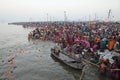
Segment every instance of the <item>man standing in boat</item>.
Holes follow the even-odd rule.
[[[83,49],[83,47],[80,43],[80,45],[77,45],[76,51],[75,54],[76,60],[78,63],[81,62],[83,57],[82,53]]]

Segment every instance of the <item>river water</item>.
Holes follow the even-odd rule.
[[[0,80],[79,80],[81,72],[81,71],[74,70],[68,67],[67,66],[60,63],[53,59],[50,55],[50,50],[54,45],[54,43],[46,41],[32,41],[28,42],[27,38],[27,34],[32,30],[35,28],[24,28],[21,26],[4,24],[0,23]]]
[[[81,75],[81,71],[72,69],[69,67],[63,64],[62,64],[50,56],[50,49],[55,45],[53,42],[47,41],[39,41],[41,40],[31,41],[30,42],[27,40],[27,36],[29,32],[35,29],[36,28],[25,28],[21,26],[16,25],[12,25],[4,24],[0,23],[0,80],[79,80]],[[99,76],[98,70],[95,68],[97,67],[89,66],[85,68],[85,69],[87,73],[84,75],[83,80],[110,80],[108,77],[108,79],[103,76]]]

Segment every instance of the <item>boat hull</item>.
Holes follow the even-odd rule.
[[[78,69],[79,70],[83,69],[84,65],[82,62],[77,62],[77,61],[73,59],[68,56],[67,56],[60,52],[58,53],[53,50],[51,50],[51,56],[58,60],[59,62],[63,63],[68,66],[74,69]]]

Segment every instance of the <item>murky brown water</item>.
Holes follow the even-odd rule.
[[[51,42],[50,42],[44,41],[46,42],[40,41],[34,41],[28,42],[27,37],[28,32],[34,29],[35,28],[28,29],[21,26],[10,25],[4,24],[0,24],[0,80],[79,80],[81,71],[77,71],[70,68],[60,63],[53,59],[50,55],[50,49],[55,45]]]

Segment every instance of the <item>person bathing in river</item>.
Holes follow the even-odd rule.
[[[32,36],[31,31],[28,35],[28,41],[30,41],[30,39]]]
[[[103,61],[100,65],[100,74],[102,75],[106,75],[107,67],[106,62]]]

